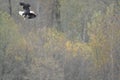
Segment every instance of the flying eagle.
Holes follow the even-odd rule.
[[[24,20],[25,18],[30,19],[37,17],[36,16],[35,12],[30,10],[30,4],[22,2],[20,2],[19,5],[23,7],[23,11],[19,11],[19,16],[20,14],[23,18],[24,16]]]

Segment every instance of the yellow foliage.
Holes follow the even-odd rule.
[[[72,48],[72,42],[68,41],[67,41],[65,45],[66,45],[66,48],[69,52]]]
[[[89,46],[91,46],[93,52],[92,55],[94,59],[94,63],[96,68],[100,68],[105,64],[108,62],[109,62],[110,56],[109,56],[110,54],[108,53],[111,53],[111,49],[110,44],[114,42],[111,42],[111,40],[110,36],[112,36],[113,35],[113,31],[115,32],[118,32],[114,30],[119,28],[119,27],[115,25],[117,21],[116,20],[114,24],[114,20],[115,16],[112,15],[116,15],[114,13],[115,9],[114,6],[116,5],[112,4],[108,7],[107,6],[106,12],[104,14],[100,12],[96,12],[93,17],[91,23],[88,23],[88,32],[90,37]],[[116,35],[116,33],[114,35],[115,37]]]
[[[43,31],[45,37],[44,37],[46,41],[45,42],[43,46],[44,50],[45,48],[46,53],[55,52],[57,52],[65,49],[65,51],[68,51],[64,53],[69,53],[70,55],[75,56],[81,55],[87,58],[89,57],[92,52],[91,47],[85,43],[83,43],[79,41],[72,41],[66,38],[66,37],[62,32],[58,32],[55,28],[47,28],[47,29]]]
[[[23,44],[20,44],[26,46],[27,45],[27,41],[23,38],[21,42]]]
[[[73,56],[76,56],[81,55],[87,58],[91,55],[92,51],[91,47],[85,43],[79,42],[80,41],[77,42],[67,41],[65,45],[66,46],[66,50],[72,53]]]
[[[80,48],[79,43],[75,43],[73,46],[73,52],[76,53],[77,53]]]
[[[44,34],[45,37],[44,38],[46,41],[43,46],[45,49],[46,47],[46,51],[49,52],[49,50],[54,51],[58,51],[62,49],[63,47],[64,49],[64,44],[66,40],[66,39],[65,35],[61,32],[59,32],[54,28],[47,28],[44,33],[45,35]]]
[[[22,61],[24,59],[20,56],[15,56],[15,59],[18,61]]]

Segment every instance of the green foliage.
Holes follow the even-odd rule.
[[[17,28],[15,24],[8,14],[6,13],[0,12],[0,51],[2,55],[2,52],[5,56],[8,48],[8,47],[11,48],[12,48],[12,45],[15,45],[19,35],[18,34]]]
[[[25,66],[22,65],[27,63],[24,62],[27,61],[28,58],[25,57],[28,57],[29,50],[27,48],[27,44],[26,44],[23,36],[19,33],[17,25],[15,24],[13,19],[6,13],[2,12],[0,12],[0,79],[6,80],[9,76],[14,76],[14,77],[10,77],[9,80],[13,80],[14,78],[17,77],[19,77],[14,75],[16,75],[17,74],[22,75],[22,74],[26,75],[20,71],[22,70],[20,69],[25,69]],[[13,71],[17,68],[17,71],[16,72]],[[12,73],[14,72],[14,74]],[[29,58],[30,60],[30,57]]]
[[[29,34],[26,38],[26,43],[28,44],[28,48],[32,50],[32,54],[29,54],[32,56],[31,71],[33,75],[31,77],[33,76],[33,79],[40,78],[39,74],[42,75],[50,75],[52,76],[48,78],[59,79],[57,78],[63,79],[64,77],[64,68],[65,60],[76,59],[80,57],[84,57],[82,58],[87,61],[87,60],[92,59],[92,55],[91,57],[92,52],[91,48],[88,44],[77,41],[72,41],[68,39],[64,33],[58,31],[54,28],[44,28],[35,32],[33,31],[29,32]],[[41,78],[44,78],[44,76],[41,76]],[[56,74],[58,75],[53,75]],[[47,69],[47,73],[46,71]],[[56,69],[58,70],[55,70]]]
[[[70,79],[73,80],[79,80],[77,79],[86,80],[110,80],[109,76],[114,75],[113,71],[119,69],[119,62],[120,36],[120,26],[119,28],[120,17],[118,9],[115,4],[111,4],[107,8],[103,1],[95,0],[62,0],[60,1],[61,9],[60,7],[61,15],[61,20],[63,32],[58,31],[57,29],[52,27],[53,28],[44,27],[46,28],[36,27],[22,26],[20,30],[19,28],[18,27],[12,19],[7,13],[0,12],[0,79],[2,80],[6,80],[7,76],[14,76],[9,79],[10,80],[17,80],[22,79],[22,80],[26,79],[35,80],[49,80],[47,79],[56,80],[69,80],[68,76],[71,75]],[[52,9],[49,9],[53,7],[54,6],[51,6],[52,1],[51,0],[47,1],[43,0],[39,1],[47,4],[43,4],[46,8],[46,10],[45,10],[47,14],[52,13]],[[87,43],[82,41],[84,35],[88,33],[89,39]],[[20,34],[19,30],[25,33]],[[26,24],[30,23],[26,21],[25,24]],[[26,27],[28,27],[24,30],[22,30]],[[120,74],[116,74],[117,77]],[[24,32],[24,31],[28,31],[29,32]],[[33,22],[37,22],[35,21],[33,20]],[[114,79],[118,80],[118,78]],[[55,0],[53,0],[54,3]],[[9,74],[6,73],[9,72]],[[24,34],[26,35],[21,35]]]
[[[106,64],[109,63],[111,53],[111,49],[113,52],[113,47],[114,41],[115,43],[117,39],[115,39],[115,36],[118,35],[118,29],[119,31],[118,23],[119,25],[118,21],[114,20],[116,19],[115,15],[116,15],[115,11],[114,4],[112,4],[108,7],[107,8],[107,9],[105,13],[101,13],[99,10],[99,12],[95,12],[91,20],[93,20],[89,23],[88,24],[88,33],[90,37],[89,44],[93,49],[93,55],[95,59],[95,64],[97,68],[100,67],[101,67]]]
[[[81,41],[84,40],[84,37],[87,38],[86,28],[87,26],[87,22],[89,22],[92,14],[96,11],[96,12],[100,10],[103,11],[101,10],[105,9],[105,5],[97,2],[96,0],[75,0],[77,1],[69,0],[62,0],[61,3],[61,22],[63,30],[67,35],[68,38],[74,41],[75,39],[76,41],[76,39]]]
[[[75,1],[71,0],[62,0],[61,3],[61,15],[62,27],[65,33],[67,34],[68,38],[72,40],[73,39],[78,39],[76,38],[80,39],[81,38],[82,30],[82,26],[84,25],[80,24],[83,22],[80,22],[80,20],[82,16],[81,17],[82,13],[82,9],[83,10],[85,5],[84,4],[80,4],[79,1],[80,0]]]

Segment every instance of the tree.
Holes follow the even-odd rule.
[[[101,0],[100,2],[97,0],[90,0],[92,1],[86,0],[75,0],[77,1],[69,0],[62,0],[60,1],[61,7],[60,9],[61,13],[61,23],[63,31],[66,33],[69,39],[73,39],[77,40],[75,39],[85,42],[87,42],[89,39],[87,31],[88,30],[87,27],[87,22],[89,22],[91,18],[92,14],[94,14],[95,11],[97,11],[101,10],[102,13],[105,9],[106,5],[101,3]]]
[[[12,11],[11,0],[7,0],[9,1],[9,14],[12,15]]]
[[[14,22],[12,18],[10,18],[10,16],[6,13],[0,12],[0,80],[14,80],[24,78],[24,76],[27,76],[27,70],[30,68],[28,67],[30,62],[30,57],[28,53],[30,53],[26,46],[27,45],[23,42],[24,40],[22,36],[21,36],[18,30],[18,28],[16,24]]]
[[[116,67],[115,65],[116,61],[115,55],[117,54],[115,49],[115,44],[116,46],[115,42],[117,41],[116,35],[118,35],[119,31],[119,26],[118,28],[119,22],[118,24],[119,19],[115,16],[118,16],[115,11],[116,10],[114,4],[110,4],[112,5],[109,5],[109,8],[108,6],[105,13],[103,13],[99,12],[95,13],[92,19],[92,21],[89,25],[88,23],[89,30],[90,42],[89,42],[92,47],[93,47],[94,55],[96,63],[97,69],[99,72],[97,76],[96,77],[98,80],[99,79],[101,75],[101,78],[104,80],[108,79],[110,80],[119,79],[118,75],[116,74],[115,73],[115,72],[119,72],[120,71],[115,71]],[[107,77],[103,75],[108,75],[108,77]],[[99,69],[102,70],[100,73]],[[119,44],[118,42],[117,44]],[[98,75],[98,78],[97,77]]]

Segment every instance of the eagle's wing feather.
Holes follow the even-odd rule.
[[[19,11],[19,15],[23,16],[24,11]]]

